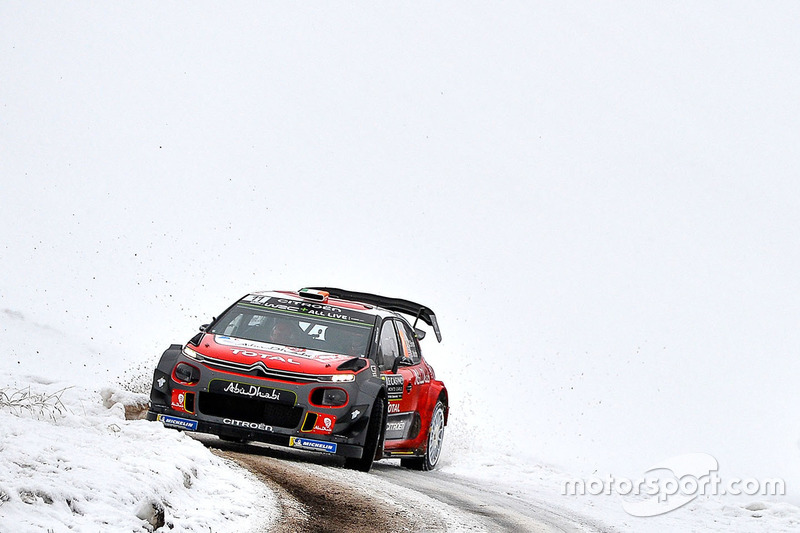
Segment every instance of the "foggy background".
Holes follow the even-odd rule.
[[[721,476],[785,477],[791,500],[798,501],[800,423],[798,262],[800,99],[800,5],[786,1],[755,6],[742,2],[592,4],[587,2],[287,5],[187,3],[68,4],[52,3],[0,5],[0,308],[79,339],[98,356],[86,375],[101,382],[138,367],[148,374],[168,344],[185,342],[200,326],[248,291],[324,285],[411,299],[432,307],[440,320],[443,344],[428,336],[422,350],[451,391],[452,415],[446,444],[449,462],[460,452],[491,448],[579,473],[636,477],[658,460],[693,451],[717,457]],[[41,349],[59,350],[57,334]]]

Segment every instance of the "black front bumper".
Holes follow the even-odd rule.
[[[325,452],[349,458],[361,458],[364,450],[361,446],[329,440],[327,436],[301,434],[293,435],[256,431],[200,419],[193,416],[167,409],[160,410],[157,406],[151,406],[147,413],[147,421],[160,421],[167,427],[200,433],[204,433],[250,441],[263,442],[269,444],[308,450]],[[335,446],[335,451],[326,450],[321,443],[325,443]]]

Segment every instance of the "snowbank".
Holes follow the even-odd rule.
[[[93,359],[69,350],[70,342],[63,334],[57,359],[35,349],[51,331],[7,313],[0,317],[1,337],[8,338],[10,320],[13,324],[16,341],[2,346],[13,346],[14,356],[7,352],[0,359],[0,531],[30,532],[49,531],[152,531],[163,525],[175,532],[256,531],[277,519],[276,497],[249,473],[211,454],[202,444],[179,432],[145,420],[125,420],[125,405],[141,404],[147,398],[114,387],[90,388],[77,382],[103,383],[94,376],[68,371],[67,360],[78,370],[93,364]],[[42,377],[61,365],[60,379]]]

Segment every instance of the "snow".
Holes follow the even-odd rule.
[[[211,454],[203,445],[184,434],[144,420],[126,420],[124,405],[146,404],[147,396],[108,386],[98,389],[99,380],[82,378],[79,371],[67,371],[68,366],[83,369],[91,364],[91,358],[63,334],[57,351],[35,353],[42,340],[58,332],[28,322],[18,314],[0,314],[3,346],[14,348],[0,359],[0,531],[29,532],[52,531],[151,531],[164,524],[172,531],[198,532],[217,531],[259,531],[277,519],[276,497],[250,473]]]
[[[638,517],[624,512],[623,501],[631,500],[617,494],[581,495],[563,495],[564,482],[575,480],[576,474],[546,463],[523,460],[517,455],[482,450],[462,454],[445,462],[440,468],[441,473],[464,479],[495,493],[505,494],[524,505],[529,504],[579,517],[587,517],[603,527],[611,527],[619,531],[646,531],[670,533],[676,531],[698,532],[711,531],[750,532],[796,531],[800,526],[800,508],[789,503],[753,496],[720,496],[702,495],[680,509],[656,516]],[[583,477],[589,480],[591,473]]]
[[[193,7],[150,2],[109,6],[52,3],[0,5],[0,229],[0,320],[7,325],[0,360],[8,387],[72,387],[62,395],[70,411],[55,423],[3,411],[3,420],[57,429],[78,412],[96,413],[103,389],[142,391],[160,353],[249,291],[334,286],[416,300],[435,309],[445,342],[423,341],[423,351],[448,386],[453,407],[446,450],[453,464],[472,453],[518,457],[522,470],[545,464],[570,477],[639,476],[654,463],[689,453],[710,453],[727,476],[786,479],[787,495],[752,502],[741,497],[696,501],[663,517],[631,521],[610,497],[579,498],[612,522],[639,525],[708,513],[727,523],[756,513],[779,530],[792,521],[800,498],[800,424],[792,409],[800,403],[800,329],[798,133],[800,129],[800,43],[798,3],[700,2],[674,4],[557,3],[396,5]],[[552,483],[534,491],[567,505]]]

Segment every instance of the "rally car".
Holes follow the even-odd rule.
[[[439,460],[449,408],[446,388],[422,356],[419,343],[426,333],[417,327],[420,319],[432,328],[438,342],[442,342],[438,322],[430,308],[406,300],[332,288],[317,287],[291,291],[259,292],[245,295],[183,345],[172,345],[163,353],[154,373],[148,419],[181,430],[214,434],[225,440],[256,441],[340,455],[348,468],[369,471],[375,459],[399,457],[403,466],[420,470],[432,470]]]

